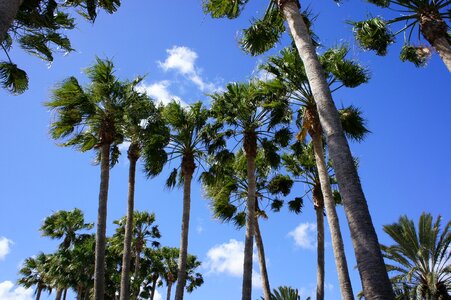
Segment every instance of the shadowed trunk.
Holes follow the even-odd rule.
[[[186,268],[188,248],[188,237],[189,229],[190,213],[191,191],[191,182],[195,167],[194,158],[191,156],[187,157],[184,157],[182,162],[183,184],[184,184],[183,197],[183,205],[182,228],[178,266],[177,284],[176,289],[175,300],[182,300],[183,298],[186,281]]]
[[[261,273],[262,282],[262,286],[264,298],[264,300],[271,300],[270,295],[271,297],[271,292],[270,288],[268,275],[266,265],[264,247],[260,230],[259,225],[258,218],[256,215],[255,220],[255,238],[258,254],[260,271]]]
[[[324,131],[341,193],[343,197],[343,203],[350,230],[359,272],[366,299],[395,299],[392,289],[381,253],[376,233],[374,229],[366,201],[348,144],[343,132],[337,110],[332,100],[330,90],[324,75],[324,71],[318,59],[315,48],[301,14],[297,2],[293,0],[279,0],[279,4],[283,14],[286,18],[289,31],[292,35],[305,68],[317,107],[322,127]]]
[[[337,272],[340,286],[341,296],[342,300],[354,300],[353,292],[348,270],[347,262],[337,213],[330,183],[330,180],[325,159],[324,150],[321,135],[313,135],[312,140],[314,148],[315,159],[321,185],[321,189],[323,196],[331,236]]]
[[[67,289],[64,289],[63,298],[63,300],[66,300],[67,293]]]
[[[420,28],[421,32],[424,37],[434,48],[440,56],[442,60],[448,69],[449,72],[451,72],[451,46],[449,40],[449,36],[447,30],[447,25],[438,12],[432,11],[428,12],[425,12],[420,15]]]
[[[36,300],[40,300],[41,295],[42,291],[42,287],[38,287],[37,289],[36,296]]]
[[[172,281],[168,281],[167,296],[167,300],[171,300],[171,295],[172,283],[173,285]]]
[[[134,200],[135,185],[136,165],[139,156],[137,146],[138,144],[132,143],[129,148],[128,152],[129,166],[128,198],[127,207],[127,216],[125,229],[124,244],[123,256],[122,263],[121,284],[120,289],[120,300],[130,300],[130,278],[131,246],[133,231]]]
[[[17,13],[22,2],[22,0],[0,0],[0,44],[2,44],[5,38],[6,34],[12,23],[17,14]]]
[[[59,288],[58,287],[55,300],[61,300],[63,292],[63,289]]]
[[[242,300],[251,300],[252,294],[252,274],[253,252],[253,247],[255,212],[256,186],[256,178],[255,171],[256,167],[255,163],[257,143],[255,132],[245,133],[243,147],[244,147],[247,163],[247,177],[248,185],[246,219],[246,229],[244,253],[243,273],[242,294]]]
[[[104,300],[105,280],[105,258],[106,236],[107,203],[108,195],[109,178],[110,158],[110,144],[106,143],[101,145],[101,172],[98,211],[98,215],[96,236],[95,257],[94,291],[95,300]]]
[[[323,211],[324,207],[323,203],[322,194],[319,186],[315,186],[313,189],[313,200],[315,208],[317,227],[317,279],[316,300],[324,300],[324,291],[325,271],[324,248],[324,218]]]
[[[151,289],[150,300],[153,300],[154,298],[156,287],[157,282],[158,280],[158,276],[154,276],[154,279],[152,281],[152,285]]]

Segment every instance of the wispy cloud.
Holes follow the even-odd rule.
[[[161,103],[165,105],[172,101],[176,101],[180,103],[184,106],[188,105],[179,97],[171,93],[169,89],[171,82],[167,80],[157,82],[150,84],[145,83],[141,84],[137,87],[137,91],[145,93],[152,98]]]
[[[185,77],[198,87],[200,91],[208,93],[216,91],[221,89],[217,85],[202,78],[202,70],[196,66],[196,61],[198,57],[197,53],[191,49],[187,47],[181,46],[173,46],[171,49],[167,49],[166,51],[168,55],[164,62],[159,61],[158,63],[161,68],[165,71],[169,71],[171,70],[177,72]]]
[[[244,250],[244,243],[231,238],[228,242],[212,247],[207,253],[207,259],[205,263],[208,273],[225,274],[235,277],[242,277],[243,272]],[[254,270],[253,271],[252,277],[253,287],[261,287],[261,278],[259,273]],[[254,251],[254,260],[256,260],[256,254]]]
[[[3,260],[10,251],[11,246],[13,243],[13,242],[5,237],[0,237],[0,261]],[[2,299],[1,297],[0,299]]]
[[[32,289],[26,289],[23,287],[15,287],[13,283],[10,281],[3,281],[5,282],[0,282],[0,299],[5,300],[32,300],[32,296],[33,292]]]
[[[301,248],[308,249],[315,249],[316,247],[316,235],[315,237],[316,229],[316,224],[306,222],[308,223],[302,223],[297,226],[294,230],[288,233],[288,235],[294,239],[295,245]]]

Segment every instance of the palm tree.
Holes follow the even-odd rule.
[[[134,285],[132,290],[130,292],[129,283],[129,277],[128,273],[126,279],[127,283],[126,287],[127,289],[125,295],[122,289],[124,288],[124,258],[122,261],[121,286],[121,297],[130,297],[130,295],[137,295],[138,293],[141,281],[140,278],[140,267],[141,255],[149,243],[154,247],[157,247],[161,244],[155,239],[159,239],[161,236],[157,225],[153,225],[155,221],[155,214],[144,211],[134,211],[131,224],[133,225],[132,232],[131,232],[129,260],[128,264],[130,264],[131,254],[133,247],[134,265]],[[122,244],[127,240],[123,237],[127,235],[127,228],[129,224],[129,215],[113,222],[117,225],[116,232],[112,239],[112,244],[117,244],[125,250],[125,245]],[[126,255],[123,252],[123,257]]]
[[[210,114],[200,101],[184,108],[180,103],[173,101],[166,106],[163,111],[164,118],[171,129],[168,148],[170,160],[181,158],[181,163],[179,167],[173,169],[167,181],[167,187],[174,187],[179,177],[179,183],[183,185],[183,211],[180,249],[178,265],[179,267],[177,277],[178,278],[175,297],[176,300],[182,300],[186,281],[186,269],[188,253],[188,240],[190,213],[191,195],[191,184],[194,172],[197,166],[202,164],[202,161],[206,154],[213,149],[209,145],[209,141],[216,135],[209,131],[213,128],[207,124]]]
[[[367,0],[371,3],[401,15],[386,21],[379,17],[373,17],[365,21],[355,22],[350,22],[354,27],[355,36],[361,47],[367,50],[375,50],[377,55],[386,55],[388,45],[394,42],[396,35],[404,33],[404,45],[399,56],[402,61],[411,61],[417,66],[422,66],[426,64],[428,59],[431,55],[431,49],[421,43],[422,36],[437,52],[450,72],[451,72],[451,40],[449,36],[450,25],[446,22],[451,22],[451,17],[449,13],[450,0],[406,0]],[[418,39],[419,45],[414,45],[411,40],[414,29],[418,29]],[[394,33],[390,29],[391,25],[402,24],[400,29]]]
[[[83,152],[93,149],[99,152],[101,173],[100,178],[99,203],[96,237],[95,282],[94,287],[95,299],[103,299],[104,292],[106,231],[106,223],[109,175],[109,169],[117,162],[119,154],[118,145],[123,142],[123,134],[120,125],[123,121],[125,103],[124,98],[124,84],[119,81],[114,74],[114,66],[112,61],[97,58],[96,63],[84,71],[91,82],[90,87],[83,88],[75,77],[68,78],[53,91],[52,100],[45,105],[56,111],[56,119],[51,126],[52,138],[65,140],[61,146],[72,146]]]
[[[441,227],[442,217],[438,216],[434,223],[432,215],[428,213],[423,213],[420,217],[416,228],[414,222],[406,216],[402,216],[397,222],[383,227],[384,231],[394,240],[395,244],[388,246],[381,245],[384,256],[387,262],[387,270],[395,275],[391,279],[394,290],[400,299],[451,299],[451,277],[450,262],[451,254],[449,250],[449,246],[451,242],[450,221],[447,222],[444,228]]]
[[[286,127],[279,129],[280,124],[288,124],[291,119],[291,112],[286,98],[283,93],[275,93],[266,89],[258,82],[248,83],[228,83],[225,92],[212,95],[213,101],[211,111],[217,123],[231,126],[226,135],[238,138],[238,145],[242,145],[246,159],[246,179],[248,184],[246,210],[246,232],[244,256],[242,299],[251,299],[252,287],[252,264],[254,231],[255,227],[256,195],[256,169],[257,145],[264,149],[265,156],[270,166],[277,166],[280,160],[277,151],[277,146],[286,146],[290,138],[290,130]]]
[[[136,84],[140,82],[139,78],[128,86],[126,93],[127,108],[124,118],[124,127],[125,141],[129,141],[130,145],[128,149],[129,169],[127,212],[125,226],[125,233],[123,247],[123,254],[120,295],[120,300],[128,300],[130,297],[130,281],[129,277],[131,253],[132,234],[133,228],[135,179],[137,162],[143,154],[147,164],[154,166],[147,169],[147,175],[150,177],[156,176],[162,170],[166,157],[166,152],[163,150],[167,143],[167,129],[162,119],[160,109],[156,108],[150,98],[144,94],[135,91]],[[135,254],[135,273],[138,273],[139,255],[142,249],[136,249]]]
[[[317,299],[324,299],[324,222],[323,211],[325,205],[329,221],[329,226],[332,236],[338,276],[343,299],[353,299],[352,287],[349,277],[338,217],[335,208],[327,167],[325,162],[322,129],[310,84],[306,75],[305,68],[295,48],[290,47],[282,50],[279,56],[273,56],[269,58],[267,63],[261,66],[262,69],[275,76],[275,80],[268,83],[269,87],[278,88],[282,85],[290,94],[291,102],[298,107],[297,125],[300,131],[297,137],[302,142],[308,133],[311,137],[315,155],[316,169],[320,171],[317,177],[318,181],[312,192],[315,205],[317,219],[318,239],[318,253],[318,264]],[[346,58],[348,50],[345,46],[330,49],[319,57],[326,74],[327,81],[331,90],[335,91],[343,87],[356,87],[368,81],[369,77],[366,70],[357,63]],[[358,109],[352,106],[339,110],[341,122],[347,136],[352,139],[360,141],[368,131]]]
[[[273,293],[271,293],[271,300],[300,300],[300,297],[298,293],[298,290],[287,286],[281,286],[273,290]]]
[[[212,200],[212,207],[214,216],[219,219],[226,222],[232,221],[239,228],[244,227],[246,222],[246,203],[248,187],[245,154],[239,150],[234,159],[228,159],[227,161],[213,164],[209,172],[203,174],[203,185],[206,196]],[[278,198],[279,193],[285,196],[290,192],[293,181],[287,176],[279,174],[272,174],[270,179],[271,168],[266,162],[263,151],[258,151],[256,159],[256,192],[254,233],[257,247],[264,297],[265,300],[270,300],[271,293],[267,269],[263,242],[258,220],[259,217],[268,218],[264,208],[269,207],[275,211],[279,211],[283,201]]]
[[[36,286],[35,292],[36,300],[40,299],[42,291],[46,291],[46,290],[50,293],[52,290],[47,277],[49,256],[41,252],[34,258],[32,257],[25,259],[19,272],[20,276],[17,284],[24,286],[26,288],[30,288]]]
[[[367,297],[374,298],[393,299],[393,292],[386,272],[377,237],[372,221],[350,149],[342,128],[338,112],[333,102],[324,71],[316,52],[316,47],[305,20],[300,12],[301,5],[299,0],[269,0],[269,4],[265,14],[262,19],[254,20],[250,29],[245,32],[243,48],[254,55],[261,54],[274,46],[280,38],[285,29],[284,20],[287,28],[293,38],[300,57],[304,64],[307,77],[310,84],[318,112],[320,122],[329,147],[329,151],[343,198],[344,209],[348,220],[359,272]],[[203,5],[205,11],[215,18],[227,17],[231,19],[239,16],[248,0],[231,1],[227,0],[204,0]]]

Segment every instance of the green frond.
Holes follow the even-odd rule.
[[[271,201],[271,210],[275,212],[279,212],[283,205],[284,201],[279,199],[273,199],[275,200]]]
[[[237,18],[240,14],[245,5],[249,0],[203,0],[202,4],[204,12],[214,18],[221,18],[226,17],[230,19]]]
[[[362,117],[362,113],[360,109],[352,105],[345,108],[342,108],[338,110],[341,123],[346,136],[351,139],[360,142],[366,137],[366,135],[370,133],[366,126],[366,120]]]
[[[365,21],[357,22],[350,22],[353,26],[354,33],[357,40],[361,47],[366,50],[372,50],[376,51],[376,54],[382,56],[386,55],[388,45],[394,42],[394,36],[387,27],[387,25],[385,21],[378,17],[376,17]]]
[[[178,169],[176,168],[174,168],[171,172],[169,176],[166,181],[166,185],[168,188],[172,188],[176,185],[177,181]]]
[[[391,0],[367,0],[368,2],[384,8],[389,7],[390,3],[391,5]]]
[[[272,194],[282,194],[283,196],[287,196],[290,192],[294,182],[293,181],[288,175],[287,175],[278,174],[272,178],[269,182],[267,186],[268,191]]]
[[[302,198],[300,197],[296,197],[295,199],[288,202],[288,207],[290,211],[295,213],[298,214],[302,212],[302,209],[304,205],[304,202]]]
[[[252,55],[260,55],[274,47],[281,37],[281,36],[285,30],[284,19],[279,9],[274,4],[272,9],[268,9],[265,15],[261,19],[253,20],[251,26],[243,31],[243,36],[240,41],[241,48],[246,52]]]
[[[425,67],[432,54],[432,51],[428,48],[424,46],[415,46],[407,44],[405,44],[402,48],[400,54],[400,58],[402,62],[408,61],[412,62],[417,67]]]
[[[28,78],[27,73],[23,70],[17,67],[17,65],[9,62],[0,62],[0,83],[3,88],[14,94],[20,94],[24,92],[24,91],[28,89]]]

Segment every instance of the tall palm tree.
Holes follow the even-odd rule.
[[[35,257],[26,258],[22,265],[21,269],[19,271],[19,277],[18,284],[23,286],[26,288],[30,288],[36,286],[34,294],[36,295],[36,300],[40,299],[42,291],[47,291],[50,293],[52,290],[47,274],[49,261],[49,256],[41,252]]]
[[[118,145],[123,142],[123,135],[120,125],[123,121],[123,117],[125,105],[124,96],[124,84],[118,80],[114,74],[114,66],[112,61],[96,58],[96,63],[84,71],[91,82],[88,87],[83,88],[75,77],[68,78],[53,91],[52,100],[45,105],[55,110],[56,119],[51,125],[50,131],[53,139],[63,140],[62,146],[72,146],[83,152],[94,149],[98,151],[101,169],[97,226],[96,237],[95,280],[94,288],[95,300],[103,299],[104,293],[106,230],[106,223],[109,177],[109,170],[118,160],[119,153]]]
[[[342,128],[338,112],[333,102],[329,86],[325,77],[323,68],[316,52],[316,47],[306,22],[300,11],[301,5],[300,0],[269,0],[268,7],[264,16],[260,19],[254,20],[252,25],[245,33],[243,48],[254,55],[262,53],[273,47],[279,40],[285,30],[284,21],[286,21],[286,28],[292,36],[300,57],[305,66],[306,74],[312,90],[323,132],[329,146],[329,151],[343,198],[345,213],[347,217],[357,261],[357,265],[366,296],[372,298],[393,299],[394,295],[386,272],[377,237],[350,149]],[[239,16],[248,0],[231,1],[227,0],[203,0],[203,6],[205,11],[215,18],[227,17],[231,19]]]
[[[202,164],[202,161],[209,151],[214,149],[209,146],[210,141],[214,135],[211,131],[212,127],[208,125],[210,114],[200,101],[184,108],[180,103],[173,101],[166,106],[163,111],[164,118],[170,128],[170,135],[168,147],[169,160],[180,158],[182,163],[177,167],[173,169],[167,181],[167,186],[174,187],[179,177],[179,183],[183,185],[183,209],[181,235],[180,249],[178,265],[179,267],[177,277],[178,278],[175,297],[176,300],[182,300],[186,281],[186,268],[188,253],[188,239],[190,215],[191,195],[191,184],[194,172],[197,166]]]
[[[413,221],[406,216],[402,216],[397,222],[383,227],[384,231],[392,238],[395,244],[388,246],[381,245],[383,254],[387,262],[387,270],[394,275],[391,280],[395,291],[401,299],[451,299],[451,274],[450,263],[451,253],[449,248],[451,241],[451,221],[448,221],[444,227],[440,227],[442,219],[439,215],[434,222],[432,215],[428,213],[423,213],[420,217],[416,228]]]
[[[246,210],[246,233],[244,254],[242,296],[242,300],[250,300],[252,291],[252,264],[254,231],[255,227],[256,177],[256,167],[257,147],[259,146],[264,149],[265,156],[270,166],[277,166],[280,160],[277,151],[279,146],[286,146],[290,138],[289,128],[280,126],[290,123],[291,114],[285,94],[266,89],[258,82],[250,82],[248,83],[229,83],[224,92],[213,94],[212,113],[218,124],[223,124],[230,127],[226,134],[239,140],[237,145],[242,145],[246,159],[246,179],[248,184]]]
[[[166,152],[163,150],[167,143],[168,131],[162,118],[160,109],[157,109],[149,97],[136,91],[135,86],[141,81],[139,77],[126,88],[126,97],[127,107],[123,122],[125,139],[130,145],[127,152],[129,161],[129,174],[128,191],[127,212],[125,226],[125,233],[123,247],[123,254],[120,295],[120,300],[128,300],[130,297],[130,281],[129,277],[131,254],[132,233],[134,226],[134,197],[135,187],[136,165],[140,157],[143,155],[146,162],[153,167],[147,169],[147,174],[150,178],[160,173],[166,160]],[[140,249],[136,249],[135,254],[135,273],[138,272],[139,257]]]
[[[367,50],[375,50],[377,55],[386,55],[388,45],[394,42],[396,35],[404,33],[404,45],[399,56],[402,61],[411,61],[417,66],[422,66],[426,64],[428,59],[432,54],[430,49],[426,46],[421,44],[421,36],[435,49],[450,72],[451,72],[451,40],[449,36],[451,17],[449,13],[450,0],[402,0],[367,0],[371,3],[390,11],[400,15],[399,16],[386,21],[379,17],[372,17],[365,21],[353,22],[355,36],[361,47]],[[418,31],[418,45],[412,44],[412,34],[416,28]],[[402,24],[399,29],[394,33],[389,29],[396,24]]]
[[[271,300],[300,300],[300,297],[298,293],[298,290],[287,286],[281,286],[271,292]]]
[[[245,154],[239,150],[234,159],[228,159],[227,161],[213,164],[209,171],[203,174],[203,185],[206,196],[212,200],[212,208],[214,216],[219,219],[226,222],[232,221],[239,228],[244,227],[246,222],[246,203],[248,187]],[[266,162],[263,151],[258,151],[256,159],[256,188],[254,236],[255,236],[260,268],[264,298],[266,300],[270,300],[271,293],[262,236],[259,226],[259,217],[268,218],[264,208],[269,207],[276,212],[284,202],[277,196],[281,194],[285,196],[290,192],[293,181],[287,176],[279,174],[271,174],[271,168]]]
[[[298,109],[297,124],[300,131],[297,137],[302,142],[308,133],[311,137],[315,155],[316,169],[319,170],[318,183],[312,191],[316,209],[318,236],[318,247],[323,250],[318,252],[318,262],[317,299],[324,299],[324,220],[323,211],[325,205],[329,221],[329,227],[331,232],[338,275],[343,299],[353,299],[352,288],[348,272],[346,258],[332,191],[329,181],[329,175],[325,162],[322,129],[312,91],[306,74],[304,65],[297,52],[296,48],[289,47],[282,50],[279,55],[270,57],[267,63],[260,67],[276,78],[267,84],[273,87],[283,86],[290,94],[290,100]],[[345,46],[330,49],[319,57],[325,71],[327,80],[331,90],[335,91],[343,87],[356,87],[368,81],[369,77],[366,70],[357,63],[346,58],[348,50]],[[352,139],[360,141],[368,131],[364,125],[364,121],[361,117],[358,109],[351,106],[347,108],[339,110],[341,122],[347,136]]]

